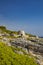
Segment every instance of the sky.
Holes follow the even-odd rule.
[[[18,30],[16,31],[20,30],[23,30],[28,33],[36,35],[43,36],[43,0],[0,0],[0,27],[2,25],[7,27],[8,29],[13,30]]]

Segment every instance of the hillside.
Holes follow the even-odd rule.
[[[30,58],[28,54],[28,56],[15,53],[12,49],[12,48],[8,46],[3,43],[0,42],[0,65],[37,65],[34,59],[35,58]]]
[[[0,65],[43,65],[43,38],[38,37],[38,36],[26,33],[25,32],[20,30],[18,31],[13,31],[9,30],[4,26],[0,26]]]
[[[0,32],[4,32],[3,33],[5,32],[9,34],[11,33],[16,34],[18,34],[19,31],[13,31],[9,30],[4,26],[0,26]],[[27,35],[31,37],[36,37],[36,36],[31,34],[25,33]]]

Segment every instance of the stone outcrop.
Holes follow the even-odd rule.
[[[17,38],[19,39],[15,39],[14,41],[10,41],[11,45],[15,46],[13,45],[18,46],[20,46],[27,49],[29,52],[29,48],[30,49],[37,53],[38,51],[38,53],[42,53],[43,55],[43,46],[40,42],[40,44],[33,43],[21,38],[22,39]]]

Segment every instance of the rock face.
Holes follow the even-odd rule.
[[[18,46],[25,48],[29,51],[30,50],[32,50],[37,53],[37,52],[43,54],[43,47],[40,42],[40,44],[33,43],[21,38],[22,39],[17,38],[19,39],[15,39],[15,41],[11,41],[11,43],[10,41],[11,45],[15,46],[13,45]]]
[[[19,32],[18,30],[19,35],[24,36],[25,36],[25,32],[20,30]]]
[[[16,40],[10,42],[11,44],[12,45],[23,49],[26,53],[31,55],[36,58],[36,61],[38,65],[43,65],[43,43],[40,43],[36,44],[38,43],[33,43],[30,41],[24,40],[26,39],[19,38],[18,39],[14,39]],[[18,51],[20,52],[16,51],[17,53],[22,54],[24,53],[20,51]]]

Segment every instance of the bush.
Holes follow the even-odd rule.
[[[37,65],[34,60],[34,58],[29,58],[29,56],[21,55],[14,52],[11,47],[8,46],[3,43],[0,42],[0,65]]]

